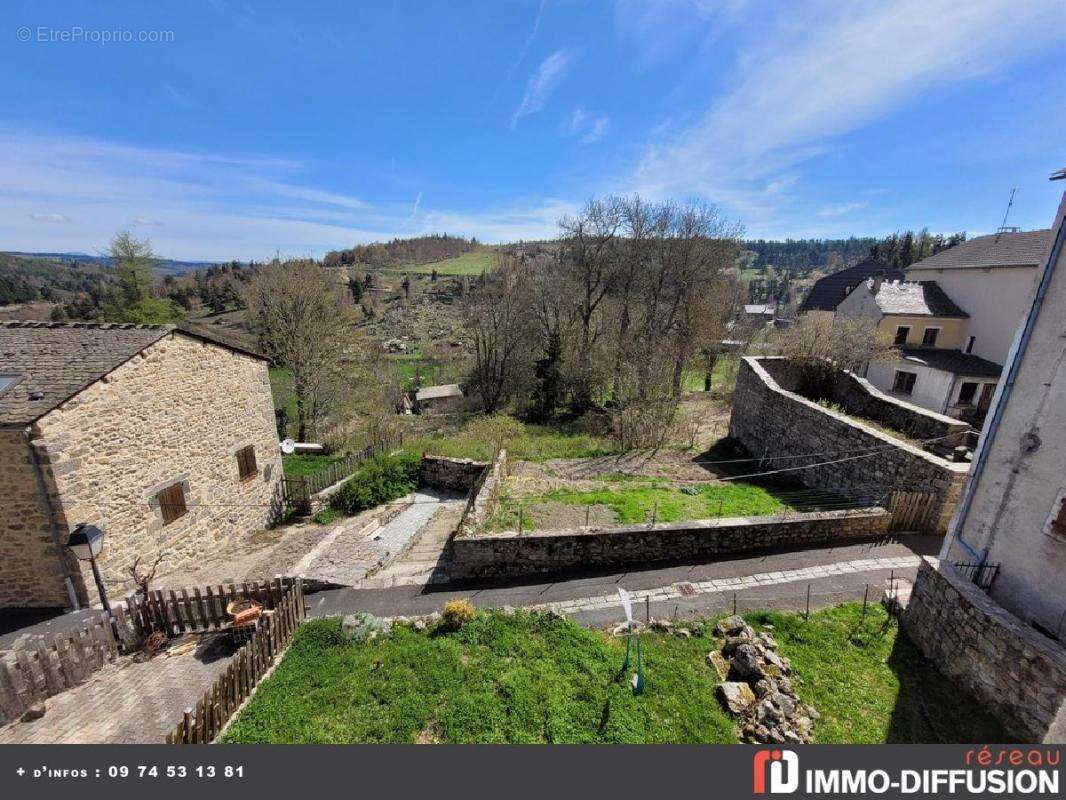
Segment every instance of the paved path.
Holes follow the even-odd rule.
[[[371,576],[359,582],[359,588],[385,588],[399,586],[421,586],[427,584],[443,584],[450,580],[449,571],[451,560],[450,540],[460,521],[466,500],[458,498],[440,503],[429,520],[416,535],[411,538],[402,553],[387,566],[374,572]]]
[[[878,600],[882,583],[893,574],[913,580],[919,556],[936,556],[943,539],[939,537],[909,535],[894,539],[859,542],[829,548],[817,547],[737,555],[707,562],[534,579],[522,582],[454,586],[417,585],[374,588],[347,588],[318,593],[307,598],[311,616],[339,615],[361,610],[384,616],[427,614],[439,610],[447,600],[464,596],[480,607],[547,607],[551,604],[570,604],[569,612],[580,621],[590,624],[618,620],[617,608],[602,601],[616,595],[618,585],[636,593],[649,593],[653,616],[714,613],[732,608],[733,592],[737,592],[738,611],[766,608],[804,608],[808,583],[811,587],[811,608],[820,608],[848,600],[861,600],[868,585],[872,603]]]
[[[149,661],[139,662],[128,656],[93,674],[85,683],[46,700],[46,714],[41,719],[28,723],[14,722],[0,729],[0,744],[74,743],[106,743],[110,744],[163,743],[167,734],[176,726],[185,708],[192,706],[228,665],[233,649],[230,637],[222,633],[191,634],[172,644],[167,651]]]

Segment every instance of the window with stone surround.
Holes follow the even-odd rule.
[[[183,484],[179,482],[167,487],[158,493],[156,497],[162,516],[164,526],[187,514],[187,508]]]
[[[258,475],[258,470],[257,466],[254,446],[249,445],[240,449],[236,455],[238,467],[239,479],[242,481],[250,480]]]

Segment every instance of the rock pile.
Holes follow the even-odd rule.
[[[730,616],[718,622],[714,633],[725,638],[721,648],[708,654],[708,661],[716,670],[722,682],[718,684],[717,691],[724,706],[740,720],[743,741],[750,743],[804,743],[812,741],[814,721],[820,716],[814,708],[800,701],[796,694],[790,661],[779,654],[777,644],[772,635],[764,631],[757,633],[738,616]]]

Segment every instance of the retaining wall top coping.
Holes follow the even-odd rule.
[[[949,564],[941,563],[939,569],[925,557],[919,571],[935,572],[977,610],[1018,638],[1042,656],[1054,662],[1059,669],[1066,671],[1066,648],[1025,623],[997,603],[986,593]]]
[[[463,465],[468,465],[484,467],[489,466],[489,462],[481,461],[465,458],[458,458],[450,457],[428,453],[423,453],[422,458],[423,461],[440,461]]]
[[[896,446],[909,453],[920,457],[938,466],[960,474],[966,474],[970,468],[970,463],[949,461],[912,445],[904,440],[888,434],[866,424],[854,417],[824,407],[796,393],[784,389],[759,362],[766,360],[788,360],[781,356],[746,356],[742,359],[749,364],[755,373],[771,391],[778,393],[815,411],[833,418],[885,442]],[[906,407],[924,415],[954,423],[958,421],[897,400],[884,394],[884,400]]]
[[[552,530],[537,530],[521,533],[509,532],[478,532],[455,541],[525,541],[533,539],[599,535],[624,535],[636,533],[684,533],[700,530],[712,531],[719,528],[731,528],[776,525],[794,525],[798,523],[858,519],[888,515],[887,509],[875,506],[863,508],[794,514],[784,517],[769,515],[762,516],[702,519],[663,523],[647,523]]]

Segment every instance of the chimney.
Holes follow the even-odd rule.
[[[871,292],[875,295],[878,293],[883,281],[883,276],[879,274],[878,275],[871,277]]]

